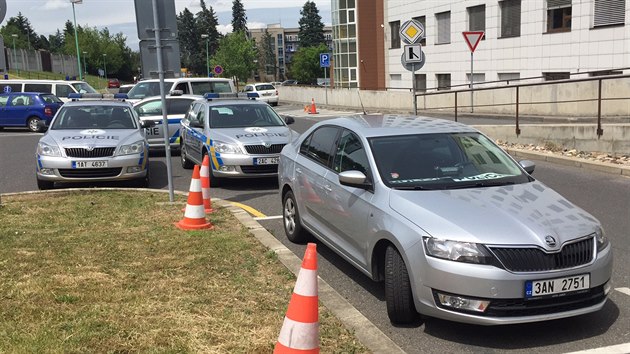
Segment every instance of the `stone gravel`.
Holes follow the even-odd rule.
[[[613,154],[602,152],[593,152],[581,151],[574,149],[568,149],[556,146],[554,144],[550,143],[543,146],[531,144],[525,144],[511,143],[500,140],[497,140],[496,143],[503,148],[508,148],[527,151],[532,151],[575,158],[604,163],[609,163],[615,165],[619,165],[630,166],[630,155],[624,154]]]

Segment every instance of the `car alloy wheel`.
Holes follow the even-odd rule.
[[[39,132],[40,130],[38,124],[40,120],[38,117],[32,117],[28,118],[27,124],[29,131],[34,132]]]
[[[180,147],[180,159],[182,167],[182,168],[187,169],[191,169],[195,166],[194,165],[191,161],[187,159],[185,146],[182,144]]]
[[[292,191],[288,191],[284,196],[283,209],[283,223],[286,235],[288,240],[294,243],[302,243],[307,241],[309,237],[305,230],[302,227],[298,210],[294,195]]]

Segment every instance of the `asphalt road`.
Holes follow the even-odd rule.
[[[622,290],[613,290],[604,309],[598,313],[567,319],[531,324],[494,327],[483,327],[460,324],[434,319],[427,319],[406,327],[393,327],[387,318],[383,288],[357,271],[321,243],[318,247],[320,276],[408,353],[491,353],[507,351],[521,353],[542,352],[561,353],[608,346],[630,342],[630,294],[625,294],[622,288],[630,288],[630,236],[630,178],[563,166],[558,166],[538,161],[534,176],[595,216],[602,222],[614,248],[615,261],[612,287]],[[212,197],[246,204],[266,215],[258,221],[299,257],[304,254],[304,246],[291,244],[284,236],[281,221],[281,204],[277,191],[277,182],[274,178],[259,180],[240,180],[226,181],[221,187],[210,190]],[[34,155],[36,145],[40,135],[17,129],[0,130],[0,193],[36,190]],[[151,155],[151,188],[167,189],[166,163],[163,155]],[[310,115],[296,113],[295,108],[279,106],[277,111],[294,114],[297,118],[292,128],[301,133],[316,120],[326,119],[330,114]],[[172,156],[174,188],[186,192],[189,188],[191,172],[181,168],[178,156]]]

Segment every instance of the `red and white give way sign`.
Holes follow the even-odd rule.
[[[469,48],[471,52],[474,52],[477,46],[483,37],[485,32],[481,31],[469,31],[467,32],[462,32],[462,33]]]

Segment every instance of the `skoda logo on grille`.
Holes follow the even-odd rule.
[[[265,148],[270,148],[272,144],[268,142],[264,142],[263,145]]]
[[[545,237],[545,241],[547,245],[551,247],[555,247],[557,244],[557,242],[555,238],[549,235]]]
[[[88,151],[93,151],[95,147],[94,145],[87,145],[89,146],[85,146],[84,149]]]

